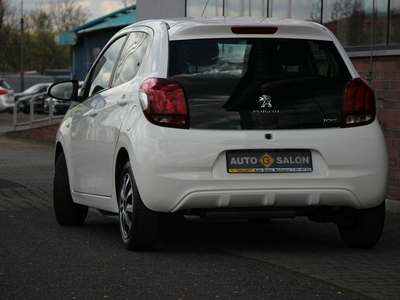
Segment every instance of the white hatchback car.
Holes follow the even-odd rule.
[[[5,79],[1,78],[0,79],[0,113],[6,112],[13,113],[14,107],[14,91],[12,88]]]
[[[155,20],[136,23],[118,32],[107,44],[93,65],[79,94],[77,80],[53,84],[49,89],[49,96],[66,101],[75,101],[60,125],[56,138],[54,192],[54,207],[57,220],[61,225],[79,225],[84,223],[89,206],[103,212],[119,214],[121,237],[128,250],[147,250],[155,246],[161,215],[195,215],[204,218],[241,218],[256,222],[285,217],[307,216],[311,221],[337,223],[343,242],[351,247],[372,247],[379,241],[384,225],[388,161],[385,140],[376,116],[374,92],[359,76],[342,47],[331,32],[319,24],[304,21],[242,18]]]

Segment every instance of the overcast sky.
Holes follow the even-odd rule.
[[[98,18],[102,16],[120,9],[124,7],[121,0],[75,0],[76,4],[86,8],[90,11],[91,15],[88,20],[89,21]],[[24,13],[26,13],[33,10],[41,5],[44,6],[50,3],[50,0],[22,0],[22,5]],[[19,12],[21,8],[21,0],[9,0],[10,3],[17,6]],[[52,2],[56,2],[55,0]]]

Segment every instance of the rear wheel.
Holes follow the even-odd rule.
[[[68,176],[68,172],[64,153],[61,153],[57,159],[55,168],[55,172],[53,186],[53,199],[54,209],[55,215],[57,220],[60,225],[73,226],[77,226],[83,224],[87,216],[88,208],[89,207],[74,203],[71,196]]]
[[[357,209],[354,221],[351,225],[338,225],[338,228],[343,241],[347,246],[355,248],[371,248],[377,244],[381,236],[383,230],[385,217],[385,200],[378,206],[373,208],[358,210]]]
[[[160,214],[150,210],[145,206],[141,198],[137,187],[134,178],[130,163],[128,161],[123,168],[120,178],[119,183],[118,199],[119,203],[119,225],[122,239],[125,247],[129,250],[139,251],[150,250],[154,247],[157,239],[159,223],[160,223]]]

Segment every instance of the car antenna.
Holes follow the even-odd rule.
[[[367,80],[370,85],[372,84],[372,68],[373,52],[373,48],[374,30],[374,24],[375,6],[375,0],[373,0],[371,20],[371,28],[370,47],[370,67],[369,71],[367,75]]]
[[[369,85],[373,87],[372,78],[372,73],[373,53],[373,49],[374,29],[374,25],[375,5],[375,0],[373,0],[372,11],[371,29],[370,46],[370,67],[369,71],[366,76],[367,82],[368,80]],[[380,105],[378,101],[377,110],[377,115],[379,122],[379,123],[383,128],[383,121],[379,119],[379,117]],[[376,100],[379,101],[385,99],[381,97],[376,97]]]
[[[207,1],[202,12],[201,17],[203,17],[206,7],[208,6],[209,0],[207,0]]]

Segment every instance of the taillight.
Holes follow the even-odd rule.
[[[345,91],[344,106],[344,116],[342,126],[343,127],[355,126],[368,124],[373,122],[375,118],[376,113],[375,100],[375,95],[373,90],[364,80],[360,79],[353,79],[348,85]]]
[[[0,95],[4,95],[9,93],[8,92],[7,90],[0,89]]]
[[[162,126],[185,128],[189,128],[189,121],[187,104],[185,95],[182,87],[176,82],[171,80],[160,78],[149,78],[142,83],[140,89],[140,94],[139,96],[144,114],[151,123]]]

